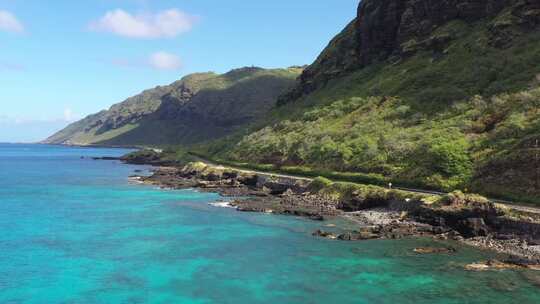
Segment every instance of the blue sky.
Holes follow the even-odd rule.
[[[262,1],[234,0],[87,0],[83,1],[63,0],[0,0],[0,142],[36,141],[65,126],[69,122],[108,107],[147,88],[170,83],[189,73],[206,71],[225,72],[233,68],[255,65],[268,68],[307,64],[311,63],[332,38],[355,16],[359,0],[284,0]]]

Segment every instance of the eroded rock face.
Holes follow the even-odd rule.
[[[540,24],[540,3],[535,0],[365,0],[360,3],[355,21],[349,24],[330,44],[314,63],[306,69],[300,77],[298,86],[280,98],[279,104],[284,104],[311,92],[327,83],[331,79],[365,67],[373,63],[387,60],[396,61],[422,50],[428,50],[441,53],[453,38],[452,35],[436,33],[437,29],[452,21],[459,21],[471,24],[486,18],[492,18],[504,14],[504,22],[491,22],[489,26],[491,35],[490,40],[493,47],[504,47],[511,38],[503,31],[510,26],[517,26],[524,30],[532,30]]]
[[[483,236],[487,236],[490,232],[490,230],[482,218],[467,218],[467,219],[460,221],[459,230],[462,234],[468,237]]]

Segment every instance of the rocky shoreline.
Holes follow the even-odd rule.
[[[273,176],[269,174],[252,173],[218,166],[212,166],[202,163],[191,163],[183,167],[156,167],[151,176],[131,176],[134,181],[170,189],[194,189],[207,192],[216,192],[231,200],[230,206],[242,212],[259,212],[299,216],[321,221],[336,217],[345,218],[353,223],[355,228],[339,232],[317,230],[312,234],[317,237],[347,241],[356,241],[378,239],[399,239],[409,237],[431,237],[437,240],[454,240],[473,246],[498,252],[505,255],[501,260],[484,262],[470,266],[469,270],[479,270],[509,268],[519,268],[540,269],[540,224],[523,222],[519,219],[509,217],[492,203],[480,197],[460,194],[451,194],[447,197],[432,197],[365,185],[365,191],[357,190],[342,196],[322,191],[316,180],[299,179]],[[450,253],[456,251],[452,248],[415,248],[417,254]],[[138,159],[137,164],[143,163]]]

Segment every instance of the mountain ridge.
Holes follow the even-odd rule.
[[[507,31],[514,26],[519,26],[533,31],[540,22],[540,2],[524,0],[453,0],[433,1],[429,0],[413,1],[402,1],[386,0],[382,1],[364,0],[358,6],[357,17],[338,35],[330,43],[313,64],[307,67],[301,75],[299,84],[295,89],[280,98],[279,105],[295,99],[312,92],[334,78],[346,75],[348,73],[388,59],[394,63],[401,61],[423,50],[442,53],[450,42],[456,38],[453,32],[443,32],[433,36],[434,30],[449,22],[461,21],[471,24],[487,17],[501,17],[490,25],[490,44],[503,48],[512,42],[512,31]]]
[[[72,124],[45,140],[44,143],[54,143],[82,145],[91,144],[122,145],[145,145],[176,144],[206,140],[231,132],[239,126],[248,123],[262,115],[273,106],[278,95],[293,84],[301,69],[296,67],[285,69],[265,69],[254,67],[246,67],[232,70],[222,75],[211,72],[190,74],[168,85],[146,90],[121,102]],[[195,131],[191,136],[189,129],[194,129],[198,126],[205,128],[204,123],[218,127],[215,134],[199,134]],[[179,125],[179,119],[191,120],[191,124]],[[146,134],[153,130],[157,135]],[[174,133],[183,132],[183,136]],[[210,133],[209,129],[204,131]]]

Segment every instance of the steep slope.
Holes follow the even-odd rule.
[[[182,144],[200,142],[226,135],[249,123],[267,113],[275,104],[277,96],[292,86],[301,69],[297,68],[267,70],[259,68],[242,68],[220,75],[213,73],[205,73],[193,74],[169,85],[153,88],[113,106],[108,110],[91,115],[80,121],[74,123],[47,139],[44,143],[76,144],[141,145]]]
[[[379,179],[407,185],[446,190],[465,188],[491,195],[532,200],[540,199],[539,162],[536,157],[536,139],[540,139],[540,117],[537,110],[540,105],[540,2],[531,0],[406,0],[365,0],[360,3],[357,17],[329,45],[311,66],[307,67],[293,89],[279,98],[279,106],[266,121],[250,134],[201,148],[215,157],[239,161],[324,170],[368,173]]]
[[[533,0],[410,0],[405,1],[385,0],[365,0],[359,5],[357,19],[350,23],[343,32],[333,39],[315,62],[304,71],[300,78],[300,84],[280,100],[281,104],[294,100],[323,86],[329,81],[365,68],[376,69],[376,66],[401,65],[412,57],[422,57],[428,59],[430,64],[420,62],[413,66],[419,71],[406,71],[413,72],[410,82],[405,80],[391,88],[385,81],[378,85],[372,84],[364,89],[391,91],[403,95],[402,90],[411,85],[419,84],[412,89],[416,90],[426,87],[420,81],[427,79],[431,80],[430,85],[439,86],[438,82],[447,81],[457,86],[462,84],[466,85],[462,93],[490,93],[521,85],[515,80],[530,81],[533,77],[528,68],[523,71],[527,73],[520,79],[511,79],[505,82],[501,79],[507,73],[517,74],[519,66],[511,68],[512,63],[531,64],[531,61],[503,57],[507,55],[522,55],[524,47],[533,45],[537,37],[529,37],[535,34],[539,23],[540,2]],[[482,82],[477,85],[469,84],[470,80],[478,80]],[[375,71],[368,71],[369,76],[379,76]],[[467,77],[461,81],[458,77]],[[382,81],[388,74],[383,74]]]

